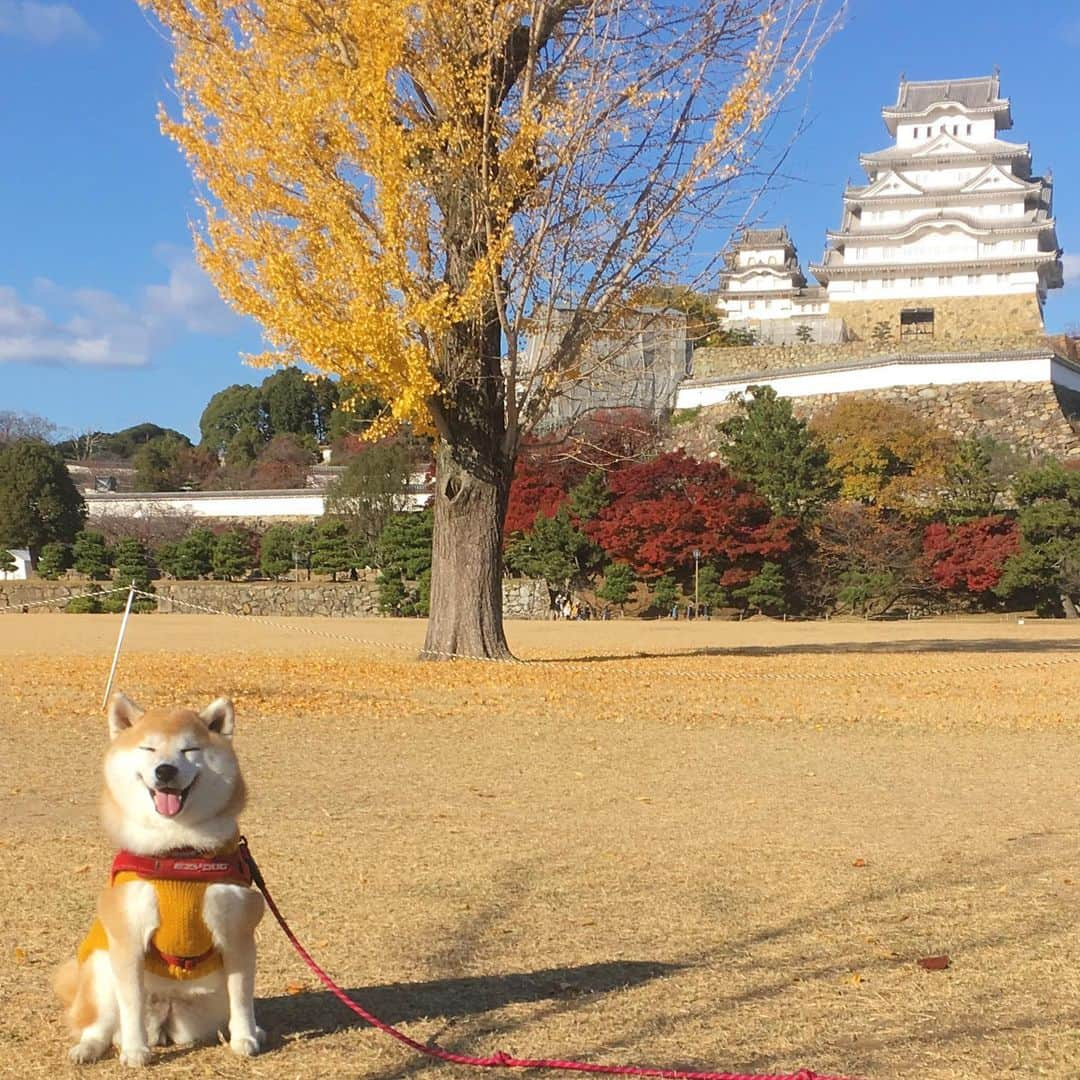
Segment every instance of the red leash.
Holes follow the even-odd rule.
[[[347,995],[317,964],[296,937],[272,898],[245,839],[241,837],[239,849],[248,865],[253,883],[261,892],[271,912],[287,937],[309,968],[342,1004],[373,1026],[421,1054],[455,1064],[484,1068],[546,1069],[626,1076],[657,1078],[661,1080],[846,1080],[846,1078],[821,1076],[805,1069],[793,1074],[738,1074],[726,1072],[701,1072],[544,1059],[517,1059],[500,1050],[487,1057],[476,1057],[452,1052],[436,1046],[420,1043],[399,1030],[375,1017]]]

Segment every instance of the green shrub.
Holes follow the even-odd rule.
[[[96,614],[102,612],[101,600],[96,594],[91,594],[75,596],[68,600],[63,609],[65,613],[80,614]]]
[[[44,546],[38,559],[37,570],[38,575],[47,580],[56,580],[71,564],[71,550],[70,545],[60,542],[52,542]]]

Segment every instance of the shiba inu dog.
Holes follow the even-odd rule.
[[[152,1045],[208,1041],[227,1028],[231,1050],[241,1056],[257,1055],[266,1038],[254,1019],[255,931],[265,904],[239,851],[237,817],[245,802],[245,788],[233,747],[234,709],[229,699],[219,698],[200,713],[184,709],[143,711],[122,694],[114,694],[108,710],[109,745],[104,762],[103,822],[119,853],[97,905],[97,918],[76,956],[57,971],[56,988],[78,1041],[69,1053],[73,1062],[94,1062],[115,1042],[122,1064],[138,1067],[149,1063]]]

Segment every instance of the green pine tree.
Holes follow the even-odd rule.
[[[380,610],[388,614],[415,615],[425,610],[429,599],[432,556],[433,513],[429,508],[421,512],[402,512],[394,514],[387,523],[374,549],[374,561],[380,572],[378,579]]]
[[[828,467],[828,453],[821,439],[793,414],[791,400],[779,397],[771,386],[751,386],[739,402],[739,413],[718,425],[723,455],[731,470],[767,500],[775,513],[807,522],[819,517],[828,503],[835,498],[840,485]]]
[[[720,573],[715,566],[708,563],[701,565],[698,575],[697,586],[698,602],[701,607],[710,611],[724,605],[728,600],[727,592],[720,584]]]
[[[316,534],[316,526],[310,522],[297,525],[293,530],[293,540],[296,566],[305,570],[309,581],[312,565],[313,552]]]
[[[38,560],[37,569],[38,575],[47,580],[57,580],[62,573],[70,567],[72,558],[70,545],[58,541],[44,545]]]
[[[337,573],[347,571],[355,566],[354,553],[347,527],[344,522],[336,520],[321,522],[316,528],[311,561],[312,569],[319,573],[329,573],[332,580],[336,580]]]
[[[260,547],[260,569],[264,576],[276,579],[294,568],[294,556],[295,548],[294,531],[290,526],[279,524],[270,527],[262,537]]]
[[[570,489],[565,505],[575,524],[590,520],[596,516],[610,501],[610,495],[607,486],[605,474],[600,470],[593,470],[580,483]]]
[[[597,564],[601,556],[600,549],[572,524],[569,510],[564,505],[550,518],[538,513],[531,533],[516,537],[508,547],[505,556],[506,565],[517,572],[530,577],[545,579],[552,586],[569,587],[582,581]]]
[[[212,547],[211,562],[213,574],[217,579],[232,580],[244,576],[253,568],[254,562],[251,540],[249,534],[245,530],[232,529],[217,536]]]
[[[669,575],[664,574],[653,583],[651,594],[652,606],[663,615],[667,615],[676,603],[678,598],[678,588],[674,579]]]
[[[85,530],[78,533],[75,537],[72,549],[74,569],[93,580],[106,580],[109,576],[110,556],[104,534]]]
[[[176,578],[182,580],[194,580],[210,575],[213,571],[213,551],[217,539],[211,529],[200,527],[191,530],[177,545],[172,554],[171,565],[162,567]]]
[[[993,592],[1004,597],[1024,589],[1033,595],[1040,611],[1077,619],[1080,600],[1080,471],[1066,469],[1059,463],[1055,462],[1018,475],[1012,490],[1019,508],[1017,519],[1021,534],[1021,551],[1006,562],[1002,576]]]
[[[138,539],[126,538],[118,541],[113,550],[114,581],[118,587],[125,587],[134,583],[136,589],[142,592],[152,592],[149,558],[146,548]],[[128,599],[127,592],[113,592],[102,599],[102,607],[104,611],[115,612],[124,610]],[[154,601],[147,597],[137,596],[132,603],[132,611],[145,611],[154,609]]]
[[[787,610],[786,587],[783,571],[780,565],[766,560],[757,573],[746,585],[734,590],[734,594],[744,601],[748,609],[771,615],[783,614]]]
[[[621,612],[628,599],[633,595],[637,581],[633,570],[627,563],[613,563],[605,567],[601,585],[596,590],[596,595],[599,599],[618,606]]]

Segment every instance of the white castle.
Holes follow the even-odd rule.
[[[844,190],[841,228],[828,232],[824,259],[809,268],[821,285],[808,285],[786,229],[748,229],[738,236],[722,277],[718,304],[728,328],[751,331],[757,341],[790,344],[800,340],[827,343],[846,340],[937,338],[968,345],[1043,330],[1042,310],[1048,290],[1062,286],[1062,267],[1052,210],[1051,179],[1032,174],[1030,146],[998,138],[1013,125],[1009,99],[1001,97],[998,74],[984,77],[934,82],[901,81],[896,103],[881,112],[894,144],[859,157],[868,182]]]

